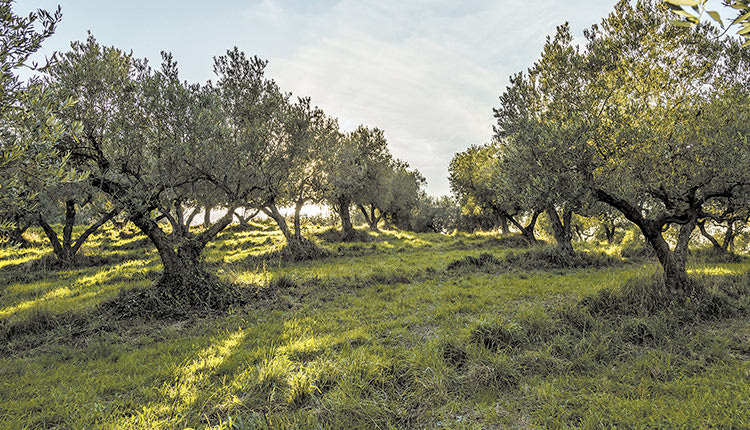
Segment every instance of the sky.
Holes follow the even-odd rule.
[[[308,96],[329,115],[338,118],[342,129],[349,132],[360,124],[383,129],[393,154],[421,172],[427,179],[427,192],[436,196],[450,193],[447,166],[455,153],[492,139],[493,111],[511,76],[530,67],[539,56],[546,37],[554,33],[556,26],[569,21],[574,35],[583,43],[583,29],[599,21],[612,10],[615,1],[597,0],[322,0],[194,1],[154,0],[82,0],[48,1],[17,0],[14,10],[22,14],[38,8],[53,10],[61,3],[63,18],[55,34],[45,42],[41,56],[69,49],[70,40],[86,40],[88,30],[103,45],[113,45],[159,65],[161,51],[171,51],[179,66],[182,79],[201,83],[213,78],[213,59],[235,46],[252,55],[268,60],[267,75],[296,96]]]

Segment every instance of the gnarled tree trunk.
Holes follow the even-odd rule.
[[[363,205],[357,205],[361,212],[365,218],[371,231],[375,232],[379,231],[377,226],[382,217],[382,212],[380,216],[376,215],[376,207],[373,205],[369,205],[369,210]]]
[[[663,269],[665,276],[665,287],[668,293],[674,296],[686,296],[694,292],[697,285],[693,285],[690,281],[685,267],[688,247],[690,236],[697,223],[697,210],[691,211],[681,225],[677,243],[674,251],[670,249],[669,245],[663,237],[662,231],[667,222],[667,218],[648,219],[643,216],[638,208],[632,205],[627,201],[614,196],[602,190],[596,190],[597,199],[604,203],[608,204],[623,213],[626,218],[636,224],[640,229],[647,241],[654,251]]]
[[[208,205],[204,205],[204,213],[203,226],[205,229],[209,229],[211,225],[211,211],[212,207]]]
[[[230,224],[234,214],[234,208],[230,208],[225,215],[207,229],[196,235],[189,233],[185,236],[169,236],[161,229],[156,221],[149,216],[147,212],[142,212],[131,214],[130,220],[146,235],[156,248],[159,254],[163,267],[162,279],[167,279],[171,282],[177,282],[186,285],[196,279],[201,279],[195,274],[203,271],[201,255],[205,246]]]
[[[284,236],[288,243],[292,239],[293,238],[285,218],[278,209],[275,204],[270,204],[261,210],[268,216],[274,220]]]
[[[501,230],[501,234],[504,236],[508,235],[510,233],[508,223],[508,219],[504,214],[500,213],[498,216],[499,225]]]
[[[350,210],[351,200],[348,196],[339,196],[336,203],[340,219],[342,224],[343,240],[346,241],[351,241],[355,239],[356,233],[351,222],[350,214]]]
[[[552,224],[553,232],[557,245],[558,249],[567,254],[573,256],[575,253],[572,244],[571,222],[572,216],[572,211],[564,205],[563,209],[562,218],[560,218],[554,206],[551,205],[547,208],[546,212]]]
[[[66,212],[63,230],[63,237],[61,241],[53,229],[47,222],[41,213],[38,214],[38,223],[45,233],[53,249],[55,255],[58,261],[65,266],[70,266],[76,264],[76,257],[81,247],[85,241],[105,223],[111,219],[118,213],[117,209],[111,211],[101,216],[94,224],[90,226],[74,241],[72,237],[72,233],[76,218],[75,200],[68,200],[66,203]]]
[[[305,200],[298,200],[295,204],[295,209],[293,222],[294,228],[294,236],[300,238],[302,237],[301,218],[301,211],[304,206]]]
[[[729,219],[725,232],[723,242],[721,243],[707,230],[705,225],[706,221],[704,220],[697,223],[702,236],[708,240],[717,251],[724,253],[729,253],[737,234],[734,229],[734,221]]]
[[[648,231],[644,231],[644,235],[648,243],[652,246],[665,274],[665,286],[668,292],[674,295],[688,295],[690,283],[685,266],[685,258],[679,253],[670,250],[668,243],[665,241],[661,233],[661,229],[648,229]]]
[[[249,226],[249,220],[250,220],[256,216],[260,211],[261,210],[255,209],[255,212],[248,216],[246,212],[243,212],[243,215],[241,215],[235,210],[233,212],[233,216],[237,218],[239,225],[243,228],[248,228]]]
[[[603,222],[602,227],[604,230],[605,236],[607,243],[611,245],[612,244],[614,243],[616,228],[614,224],[610,225],[604,224]]]
[[[519,229],[522,235],[530,245],[535,245],[537,242],[534,232],[537,220],[542,211],[535,210],[532,215],[529,221],[528,225],[524,226],[512,216],[506,215],[507,219],[518,229]]]

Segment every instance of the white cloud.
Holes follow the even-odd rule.
[[[289,23],[282,31],[300,34],[306,40],[289,56],[270,59],[269,72],[283,87],[301,95],[308,95],[330,114],[339,117],[343,127],[350,129],[361,123],[382,128],[386,131],[393,153],[421,171],[428,179],[430,193],[437,194],[448,193],[447,166],[453,154],[471,145],[488,141],[492,134],[492,108],[507,84],[507,76],[529,67],[538,54],[546,36],[566,19],[560,16],[560,2],[549,0],[537,2],[531,7],[524,1],[495,2],[489,1],[460,2],[442,1],[397,2],[393,1],[367,2],[343,0],[330,8],[309,16],[303,27],[292,28],[300,19],[290,9],[283,10]]]

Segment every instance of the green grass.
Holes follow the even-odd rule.
[[[617,291],[646,285],[658,266],[650,260],[620,260],[618,256],[586,268],[554,268],[530,263],[528,251],[484,234],[450,236],[390,231],[373,234],[367,242],[341,244],[310,236],[331,254],[326,258],[295,263],[266,258],[283,245],[279,232],[264,226],[250,231],[224,233],[206,252],[207,261],[224,279],[254,290],[258,301],[223,314],[184,320],[107,320],[93,311],[97,305],[116,296],[122,288],[143,288],[156,281],[160,268],[158,257],[139,235],[106,230],[93,237],[86,251],[91,256],[100,248],[99,265],[56,271],[36,262],[50,251],[43,247],[0,250],[0,332],[6,335],[0,354],[0,428],[368,428],[748,428],[750,418],[750,326],[748,322],[747,263],[695,263],[689,270],[710,285],[710,296],[731,304],[733,312],[716,316],[709,305],[690,304],[648,313],[617,304],[632,297]],[[452,262],[488,253],[497,263],[448,269]],[[635,312],[599,312],[603,309],[631,309]],[[615,291],[610,295],[595,295],[602,290]]]

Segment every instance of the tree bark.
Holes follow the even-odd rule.
[[[508,235],[509,233],[508,218],[502,213],[498,215],[500,228],[501,228],[501,234],[504,236]]]
[[[683,267],[685,267],[689,249],[689,244],[693,230],[694,230],[697,223],[697,218],[694,214],[687,223],[680,225],[680,229],[678,235],[678,239],[673,252],[678,263]]]
[[[656,231],[643,232],[647,241],[653,248],[665,274],[665,286],[668,292],[674,295],[684,296],[688,294],[690,282],[685,267],[685,260],[671,251],[668,244],[664,239],[660,229]]]
[[[292,238],[288,225],[285,218],[279,211],[275,204],[271,204],[261,209],[264,213],[275,221],[288,243]]]
[[[56,257],[59,262],[66,266],[70,266],[75,264],[77,255],[84,242],[105,223],[117,215],[119,210],[115,209],[101,216],[95,223],[89,226],[74,242],[72,238],[72,231],[75,224],[76,213],[74,202],[68,201],[66,204],[66,211],[65,224],[63,228],[63,238],[62,243],[59,239],[53,228],[48,224],[40,212],[38,216],[38,222],[48,238]]]
[[[702,236],[708,240],[716,250],[721,251],[726,251],[724,247],[719,243],[715,237],[708,232],[705,226],[705,221],[700,221],[702,222],[697,223]]]
[[[610,245],[614,243],[615,233],[615,227],[613,224],[611,227],[603,223],[603,227],[605,231],[605,234],[607,242]]]
[[[295,204],[294,218],[293,221],[294,232],[294,236],[300,238],[302,237],[301,218],[301,211],[304,205],[305,201],[303,200],[298,200]]]
[[[534,232],[536,223],[541,211],[535,210],[532,214],[531,218],[527,226],[521,225],[513,216],[507,215],[507,218],[515,227],[519,229],[522,235],[530,245],[535,245],[537,242]]]
[[[212,208],[210,206],[206,205],[205,207],[204,205],[204,212],[203,227],[206,229],[210,228],[211,224],[211,217],[210,213]]]
[[[69,200],[65,202],[66,210],[63,228],[63,237],[61,242],[54,230],[46,221],[41,213],[38,214],[38,221],[49,240],[57,260],[65,266],[70,266],[74,264],[75,260],[75,253],[71,245],[72,241],[72,232],[76,217],[75,204],[75,200]]]
[[[245,211],[242,216],[237,213],[237,210],[233,211],[233,216],[236,217],[241,227],[245,228],[249,227],[249,220],[255,217],[260,211],[256,209],[254,213],[253,214],[248,216],[245,208]]]
[[[357,205],[361,212],[365,218],[371,231],[378,232],[379,230],[377,225],[380,220],[383,216],[376,216],[376,208],[374,205],[370,205],[369,210],[369,214],[367,208],[363,205]]]
[[[189,230],[190,226],[191,226],[194,219],[197,215],[200,210],[200,208],[198,207],[194,207],[187,216],[185,220],[185,224],[188,230]]]
[[[730,220],[727,227],[722,245],[722,249],[726,252],[734,252],[734,238],[736,237],[737,233],[734,228],[734,220]]]
[[[345,241],[350,241],[354,240],[356,236],[356,232],[355,232],[351,222],[350,213],[349,209],[351,204],[351,199],[346,196],[340,196],[337,201],[338,210],[342,225],[343,239]]]
[[[573,256],[575,253],[572,244],[571,224],[572,214],[572,210],[564,207],[562,219],[558,216],[557,210],[551,204],[546,211],[552,225],[553,230],[553,234],[557,243],[558,249],[567,254]]]
[[[72,251],[75,256],[78,252],[83,243],[87,240],[89,236],[95,232],[104,224],[115,217],[119,211],[118,209],[113,209],[113,210],[103,215],[93,224],[86,229],[78,238],[73,246]]]
[[[70,247],[65,248],[59,238],[54,230],[46,221],[41,213],[38,216],[38,223],[45,233],[53,249],[57,261],[66,266],[72,265],[74,261],[74,255],[70,253],[71,249]],[[66,223],[68,217],[66,215]]]
[[[737,219],[728,219],[724,237],[721,243],[712,235],[707,230],[705,227],[705,220],[697,223],[701,233],[713,246],[717,251],[728,253],[733,251],[734,240],[737,235],[734,226]]]
[[[197,235],[190,234],[185,237],[177,237],[178,243],[174,243],[172,239],[161,229],[156,221],[149,216],[147,212],[139,212],[131,215],[130,220],[146,235],[156,248],[159,254],[163,267],[162,279],[170,279],[171,281],[188,283],[195,278],[191,275],[202,270],[201,254],[207,243],[212,240],[232,222],[235,207],[231,207],[224,216],[206,230]]]
[[[67,251],[71,250],[72,238],[72,234],[73,228],[75,224],[76,215],[75,202],[74,200],[66,200],[66,210],[65,223],[63,229],[63,240],[62,247]]]
[[[147,213],[140,212],[131,215],[131,221],[146,235],[156,248],[162,261],[163,269],[163,277],[170,276],[183,276],[185,271],[198,266],[198,261],[184,263],[178,254],[169,238],[159,227],[156,221],[149,217]]]
[[[659,220],[644,218],[639,209],[625,200],[612,195],[602,190],[596,190],[596,196],[598,200],[618,210],[629,220],[637,225],[654,251],[663,269],[665,276],[665,289],[674,296],[684,296],[690,294],[693,290],[685,266],[687,251],[687,243],[694,227],[697,219],[694,213],[681,229],[678,240],[680,251],[674,253],[662,236],[662,229],[665,223]]]

